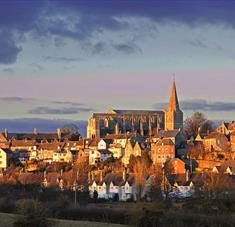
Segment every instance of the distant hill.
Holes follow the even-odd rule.
[[[58,120],[42,119],[38,119],[26,118],[24,119],[0,119],[0,129],[2,132],[6,128],[7,128],[9,132],[24,132],[26,133],[33,132],[34,128],[38,128],[38,132],[56,132],[57,128],[62,128],[64,125],[69,124],[74,124],[78,127],[79,131],[82,135],[84,138],[86,135],[86,130],[87,122],[85,121],[77,121],[62,119],[64,120]]]

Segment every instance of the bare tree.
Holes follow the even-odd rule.
[[[218,198],[223,197],[229,193],[229,191],[235,190],[234,189],[230,178],[229,175],[228,175],[221,173],[218,174],[214,173],[207,173],[206,175],[205,173],[204,185],[203,190],[204,188],[204,194],[209,198]]]
[[[133,171],[135,179],[136,188],[137,196],[137,200],[140,200],[143,194],[144,189],[146,184],[146,181],[149,175],[150,171],[150,166],[151,164],[147,159],[143,158],[139,158],[141,157],[137,158],[136,159],[133,167]]]
[[[214,130],[214,125],[212,121],[207,120],[206,116],[203,113],[199,112],[195,112],[192,116],[187,118],[185,121],[185,132],[188,137],[192,136],[195,138],[198,132],[199,127],[201,132],[201,133],[205,133],[208,131],[210,132]]]

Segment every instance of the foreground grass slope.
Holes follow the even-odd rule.
[[[63,220],[56,219],[52,219],[54,226],[59,227],[97,227],[128,227],[124,225],[115,224],[103,223],[96,222],[82,221]],[[15,220],[16,216],[15,214],[1,213],[0,214],[0,227],[13,227],[13,224]]]

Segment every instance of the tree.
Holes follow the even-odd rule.
[[[228,193],[229,191],[233,191],[234,189],[232,185],[231,179],[230,179],[229,175],[227,175],[222,173],[216,174],[218,173],[206,173],[204,177],[204,194],[207,196],[205,197],[217,199],[218,198],[225,197]]]
[[[61,130],[62,134],[68,135],[71,140],[78,140],[82,138],[82,137],[79,131],[78,130],[77,126],[73,124],[68,124],[64,126],[63,126]]]
[[[214,125],[212,121],[208,120],[204,114],[200,112],[196,112],[190,117],[188,117],[185,121],[185,132],[187,137],[189,137],[193,136],[194,138],[197,136],[199,128],[201,133],[207,133],[208,131],[210,132],[214,130]]]
[[[142,157],[137,157],[135,160],[133,167],[133,171],[135,179],[136,188],[137,194],[137,200],[140,200],[142,196],[144,188],[146,184],[147,177],[149,176],[151,163],[148,159],[148,157],[144,157],[146,156]]]

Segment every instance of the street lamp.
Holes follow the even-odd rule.
[[[77,189],[78,185],[76,179],[73,184],[73,189],[75,193],[74,196],[74,202],[76,208],[77,205]]]

